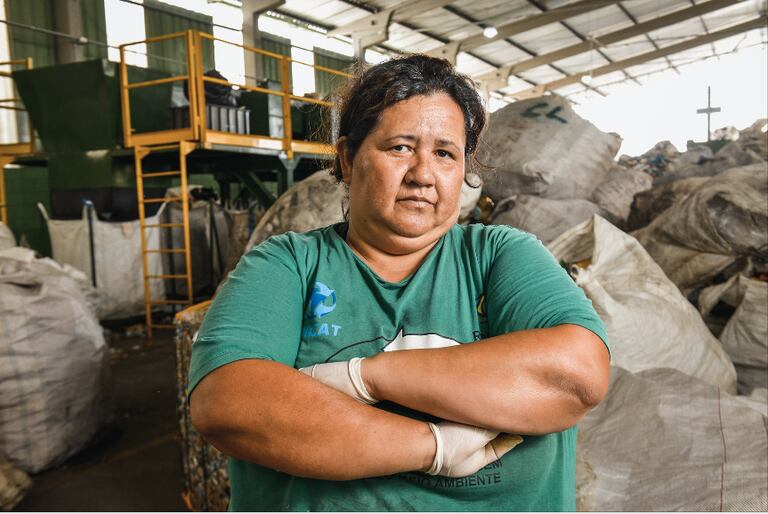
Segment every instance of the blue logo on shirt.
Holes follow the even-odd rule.
[[[306,313],[306,317],[310,319],[314,318],[318,319],[330,313],[335,309],[337,299],[334,290],[331,289],[326,285],[320,282],[316,282],[312,291]]]

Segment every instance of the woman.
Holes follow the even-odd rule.
[[[192,423],[214,445],[230,456],[231,510],[575,510],[575,423],[605,395],[610,372],[604,327],[584,295],[536,238],[506,226],[457,226],[461,185],[485,122],[485,112],[470,80],[454,71],[446,61],[418,55],[389,61],[367,69],[351,83],[341,108],[334,175],[349,188],[349,221],[303,234],[288,233],[269,239],[245,255],[215,300],[193,346],[190,382]]]

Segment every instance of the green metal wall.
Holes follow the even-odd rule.
[[[56,47],[56,36],[18,27],[9,26],[9,36],[12,55],[14,59],[32,57],[35,67],[51,66],[57,63]],[[7,20],[50,30],[56,30],[54,8],[54,0],[6,0],[6,14]],[[80,0],[81,9],[82,35],[90,40],[105,43],[107,39],[104,0]],[[104,45],[89,44],[84,46],[84,59],[107,58],[107,49]]]
[[[211,34],[213,33],[212,17],[161,3],[155,0],[144,0],[145,30],[148,38],[184,31],[191,29]],[[149,58],[148,63],[150,68],[164,71],[176,75],[186,74],[187,68],[185,40],[181,38],[149,44],[148,49]],[[212,42],[208,40],[203,40],[203,72],[215,68],[213,47]]]
[[[35,67],[46,66],[56,64],[55,38],[51,35],[8,25],[11,54],[14,59],[33,57]],[[6,15],[8,20],[47,29],[54,30],[54,17],[52,0],[6,0]]]
[[[289,56],[291,55],[291,46],[290,39],[284,38],[277,36],[261,34],[261,48],[272,53]],[[280,81],[280,64],[278,59],[267,56],[258,55],[254,58],[262,58],[263,72],[264,78],[271,80]]]
[[[314,52],[314,61],[316,65],[340,71],[348,71],[354,62],[353,58],[315,47]],[[315,76],[316,90],[324,97],[332,93],[346,82],[346,77],[315,69]]]
[[[81,0],[81,24],[83,35],[90,40],[105,43],[107,42],[105,10],[104,4],[104,0]],[[84,47],[84,60],[102,58],[106,59],[108,54],[106,46],[94,44],[89,44]]]
[[[51,256],[50,243],[46,225],[36,206],[38,202],[42,203],[50,213],[50,196],[49,177],[47,168],[39,167],[10,167],[5,167],[5,176],[6,194],[8,205],[8,224],[19,243],[25,238],[31,248],[46,256]]]

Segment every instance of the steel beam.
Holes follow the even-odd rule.
[[[765,27],[768,20],[768,15],[763,15],[754,19],[679,43],[675,44],[606,65],[531,88],[516,92],[505,96],[520,100],[540,96],[547,91],[552,91],[581,81],[583,77],[589,75],[596,77],[608,74],[673,54],[681,52],[741,33],[751,30]]]
[[[331,37],[339,35],[352,36],[357,32],[362,32],[369,30],[376,25],[378,20],[377,16],[385,12],[389,13],[390,21],[397,21],[408,20],[412,17],[427,11],[447,5],[457,0],[405,0],[399,4],[384,10],[363,17],[348,24],[333,29],[326,36]]]
[[[474,77],[479,80],[493,81],[497,84],[503,84],[498,88],[506,86],[506,81],[510,74],[518,73],[542,66],[592,50],[596,46],[607,46],[646,33],[679,23],[688,19],[738,3],[746,0],[711,0],[696,6],[684,9],[623,29],[594,38],[593,41],[585,41],[529,59],[500,67],[498,71]]]
[[[406,0],[399,4],[369,15],[343,26],[331,30],[327,35],[331,37],[339,35],[349,36],[353,39],[354,57],[360,61],[364,60],[365,48],[385,42],[389,37],[389,26],[394,21],[404,21],[424,12],[445,6],[456,0]]]
[[[610,5],[618,3],[618,0],[583,0],[576,3],[562,6],[536,15],[526,17],[520,20],[496,27],[497,35],[492,38],[488,38],[481,34],[450,42],[458,46],[459,50],[466,51],[492,42],[509,38],[513,35],[537,28]],[[427,52],[430,55],[446,57],[446,49],[442,46]]]

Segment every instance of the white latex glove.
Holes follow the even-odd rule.
[[[502,433],[459,423],[444,421],[437,424],[428,423],[435,437],[437,449],[433,463],[427,473],[431,475],[438,475],[450,477],[461,477],[471,475],[491,463],[496,461],[524,440],[521,436]]]
[[[309,376],[354,398],[358,401],[369,405],[377,402],[378,400],[372,397],[368,391],[363,381],[361,373],[361,363],[364,358],[354,358],[348,361],[316,364],[312,366],[298,369],[299,371]]]

